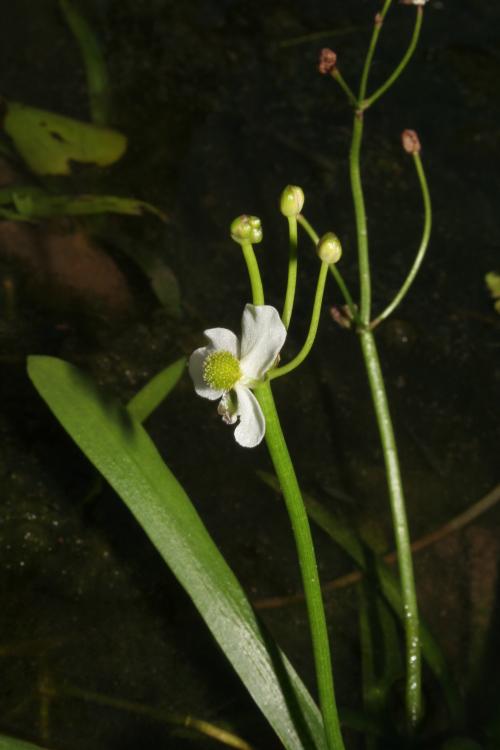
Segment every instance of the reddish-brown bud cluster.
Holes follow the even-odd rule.
[[[419,153],[421,149],[420,141],[418,135],[416,131],[409,129],[405,129],[401,135],[402,145],[404,149],[407,153],[412,154]]]
[[[323,48],[320,53],[318,67],[319,72],[322,74],[326,74],[331,73],[335,69],[337,60],[337,56],[335,52],[328,48]]]

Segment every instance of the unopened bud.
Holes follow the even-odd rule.
[[[260,219],[258,217],[246,215],[241,215],[231,223],[230,231],[232,239],[239,244],[246,243],[256,244],[262,241],[263,235],[261,223]]]
[[[342,247],[339,238],[332,232],[328,232],[320,239],[317,245],[317,253],[320,260],[331,265],[337,263],[340,259],[342,255]]]
[[[332,306],[329,311],[332,318],[334,322],[338,324],[341,328],[348,329],[352,328],[353,323],[353,319],[350,311],[347,305],[341,306],[343,307]]]
[[[296,186],[288,185],[282,192],[280,200],[280,209],[282,214],[287,217],[297,216],[302,210],[305,199],[303,191],[300,187]]]
[[[335,69],[337,60],[337,54],[332,50],[328,48],[324,48],[320,51],[320,55],[318,65],[318,71],[322,74],[326,74],[330,73]]]
[[[401,135],[402,145],[405,151],[410,154],[420,153],[421,147],[418,135],[416,131],[409,129],[405,129]]]

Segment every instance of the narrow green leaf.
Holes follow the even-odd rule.
[[[178,382],[185,369],[186,363],[186,357],[181,357],[152,378],[128,403],[127,408],[130,415],[139,422],[143,422],[159,405],[168,395]]]
[[[3,735],[0,735],[0,750],[43,750],[42,746],[37,745],[15,738]]]
[[[95,125],[15,102],[6,102],[6,110],[3,123],[5,131],[11,138],[17,150],[31,170],[37,174],[68,175],[71,171],[70,161],[96,164],[100,166],[107,166],[118,160],[125,151],[127,143],[125,136],[117,131]]]
[[[67,23],[72,32],[79,47],[86,72],[87,86],[92,121],[97,125],[106,125],[109,120],[109,81],[105,61],[97,38],[88,22],[79,10],[78,6],[68,0],[59,0],[60,7]]]
[[[324,732],[319,711],[294,669],[258,620],[241,587],[211,538],[185,492],[163,461],[146,432],[124,407],[111,400],[80,371],[64,361],[48,357],[29,357],[28,371],[35,386],[55,415],[83,452],[119,494],[189,595],[222,649],[285,747],[294,750],[308,749],[325,750]]]
[[[33,223],[33,220],[27,217],[21,215],[16,211],[10,209],[0,208],[0,218],[9,221],[15,221],[27,223]]]
[[[115,213],[140,216],[147,212],[151,213],[166,222],[166,215],[154,206],[141,200],[125,197],[86,194],[80,195],[51,195],[38,188],[24,188],[12,190],[12,201],[19,214],[30,219],[45,218],[55,216],[84,215],[91,215],[107,213]]]
[[[396,615],[389,606],[384,597],[380,595],[376,583],[369,572],[357,585],[359,600],[360,639],[362,662],[363,700],[365,712],[379,728],[381,734],[389,738],[394,732],[392,706],[390,692],[396,681],[404,678],[404,670],[401,654],[401,642]],[[368,735],[365,739],[365,750],[374,750],[379,746]],[[369,558],[366,565],[371,568]]]

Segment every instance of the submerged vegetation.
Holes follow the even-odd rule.
[[[106,26],[91,3],[61,0],[51,10],[77,45],[90,120],[8,97],[3,100],[2,156],[7,177],[0,191],[0,228],[15,234],[2,277],[4,362],[5,502],[0,528],[7,561],[0,572],[9,588],[2,658],[31,666],[27,680],[8,668],[0,720],[0,748],[15,750],[56,747],[111,748],[131,731],[124,744],[306,750],[429,748],[440,750],[493,750],[500,742],[496,690],[495,577],[500,547],[477,522],[500,501],[495,462],[498,420],[469,403],[466,420],[452,422],[443,404],[452,392],[459,412],[465,386],[448,382],[466,356],[444,325],[445,316],[481,325],[486,347],[470,350],[475,389],[494,349],[499,319],[490,313],[484,279],[497,306],[497,276],[490,267],[472,269],[484,299],[484,311],[443,297],[438,273],[420,276],[443,265],[441,214],[437,212],[440,241],[430,245],[434,206],[444,204],[433,157],[429,191],[426,159],[434,101],[422,115],[411,82],[432,0],[384,1],[372,19],[363,7],[357,20],[326,32],[291,33],[299,24],[285,3],[261,11],[272,28],[289,28],[289,37],[275,40],[259,62],[260,86],[265,90],[281,59],[286,107],[270,96],[270,129],[251,113],[261,95],[257,81],[237,75],[229,126],[220,136],[216,117],[211,142],[221,138],[221,176],[205,172],[195,134],[186,176],[155,152],[155,136],[129,128],[117,100],[116,72],[103,51]],[[256,43],[255,11],[240,18],[237,4],[199,4],[203,21],[160,0],[144,14],[149,20],[170,13],[193,24],[171,26],[172,37],[208,30],[215,39],[229,16],[238,41],[225,60],[238,68]],[[125,11],[102,5],[103,18],[114,20],[112,42],[121,53],[135,38]],[[195,58],[181,73],[199,95],[208,96]],[[399,97],[390,131],[382,113],[396,91]],[[47,281],[37,291],[15,279],[35,277],[41,268]],[[269,144],[266,168],[256,158],[263,133]],[[62,295],[61,235],[70,282]],[[396,318],[414,298],[417,322]],[[324,41],[314,74],[308,47]],[[151,70],[161,55],[153,44],[143,70]],[[301,120],[315,122],[316,143],[308,140]],[[161,168],[148,185],[140,181],[158,160]],[[417,119],[424,144],[399,111]],[[31,295],[38,315],[23,318]],[[167,102],[166,121],[175,122],[175,105]],[[489,406],[495,390],[484,382],[485,402]],[[103,279],[106,292],[96,304],[95,289]],[[467,632],[456,625],[471,608]],[[198,100],[185,98],[196,121]],[[425,87],[432,69],[419,63]],[[145,84],[141,74],[134,81],[136,95]],[[476,528],[461,547],[460,533]],[[430,556],[419,564],[415,555],[422,549]],[[127,214],[144,219],[125,224]],[[458,424],[468,438],[453,435]],[[306,84],[289,85],[300,74]]]

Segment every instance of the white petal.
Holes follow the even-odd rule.
[[[189,373],[193,381],[194,387],[197,394],[202,397],[212,400],[220,398],[223,394],[223,390],[211,388],[205,381],[203,377],[203,363],[207,356],[213,351],[212,347],[201,347],[194,351],[189,360]]]
[[[222,328],[212,328],[204,331],[204,335],[208,340],[209,346],[212,350],[225,351],[229,352],[239,359],[240,353],[240,344],[236,335],[228,329]]]
[[[266,372],[273,364],[284,343],[286,336],[286,329],[281,320],[279,313],[274,307],[266,305],[257,306],[246,304],[242,319],[242,336],[240,362],[242,371],[246,377],[257,380],[262,379]]]
[[[263,439],[265,432],[265,419],[260,406],[253,393],[247,388],[238,384],[235,389],[237,397],[237,414],[240,420],[235,430],[234,435],[236,440],[241,446],[249,448],[257,446]]]

